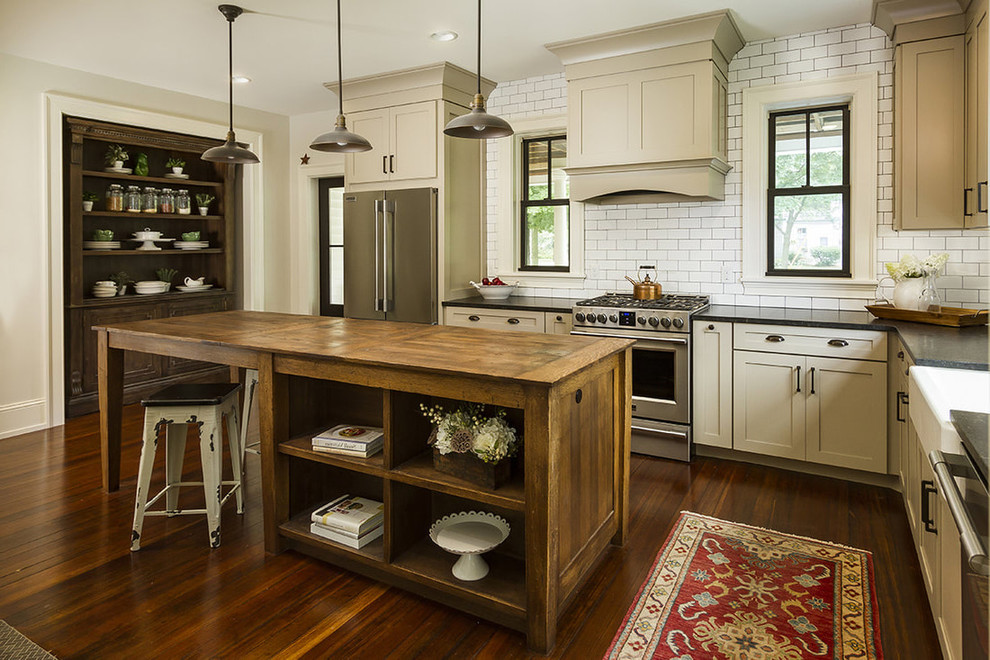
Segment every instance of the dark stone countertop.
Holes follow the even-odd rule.
[[[980,473],[984,482],[987,483],[988,463],[988,454],[990,454],[990,443],[988,433],[988,420],[990,416],[986,413],[955,410],[950,410],[950,418],[976,468]]]
[[[739,323],[756,323],[849,329],[892,331],[897,333],[917,365],[961,369],[988,370],[988,339],[987,326],[956,328],[902,321],[879,319],[866,311],[841,311],[718,305],[712,305],[707,309],[693,316],[693,320],[725,321]]]
[[[479,295],[456,299],[443,301],[443,307],[473,307],[495,309],[508,309],[538,311],[560,313],[571,313],[573,307],[579,299],[545,297],[519,296],[513,295],[503,300],[486,300]]]

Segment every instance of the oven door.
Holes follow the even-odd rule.
[[[629,338],[637,342],[632,348],[632,417],[686,424],[690,423],[690,397],[689,336],[685,333],[652,333],[646,336],[603,329],[597,331],[573,330],[573,335]]]

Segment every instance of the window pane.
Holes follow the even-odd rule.
[[[786,269],[842,270],[843,260],[842,256],[843,214],[842,193],[828,194],[779,196],[774,199],[773,245],[774,269]]]
[[[843,185],[843,113],[841,109],[830,110],[810,113],[811,186]]]
[[[343,197],[344,189],[342,188],[332,188],[328,190],[329,228],[329,245],[343,245]]]
[[[567,145],[566,138],[556,138],[551,141],[551,170],[552,198],[557,199],[565,199],[569,198],[569,182],[568,177],[563,169],[566,165]]]
[[[529,142],[527,147],[528,175],[528,200],[545,200],[549,197],[548,180],[548,145],[545,140]]]
[[[532,206],[525,209],[526,214],[524,228],[525,234],[525,243],[524,266],[565,267],[569,265],[569,208],[566,204],[554,206]]]
[[[802,114],[777,116],[774,119],[774,125],[775,183],[777,188],[792,188],[806,185],[806,115]]]
[[[343,247],[329,247],[329,274],[330,304],[343,304]]]

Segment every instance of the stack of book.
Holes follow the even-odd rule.
[[[383,534],[384,506],[382,502],[345,494],[322,506],[312,513],[310,530],[312,533],[352,548],[359,549]]]
[[[319,452],[338,454],[362,458],[367,458],[378,453],[383,448],[383,429],[379,427],[360,426],[356,425],[340,424],[324,431],[313,438],[312,443],[313,450]]]

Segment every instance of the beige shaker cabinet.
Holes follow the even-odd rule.
[[[692,403],[692,437],[695,444],[731,449],[733,440],[732,421],[732,402],[733,390],[732,379],[733,367],[732,336],[733,324],[729,322],[695,321],[692,328],[692,342],[693,352],[692,375],[693,390]]]
[[[570,334],[573,326],[572,313],[567,313],[545,312],[545,332],[548,334],[560,334],[565,335]]]
[[[987,131],[988,97],[988,35],[987,1],[972,3],[969,25],[965,35],[965,106],[966,128],[965,151],[965,227],[986,227],[988,223],[987,209],[990,202],[990,191],[987,186],[988,173],[987,166],[988,135]]]
[[[430,179],[437,177],[438,146],[437,101],[420,102],[353,113],[349,118],[352,131],[366,138],[372,145],[371,151],[356,153],[345,160],[345,176],[349,184],[360,184],[403,180]]]
[[[805,460],[805,404],[799,385],[805,360],[803,356],[735,350],[733,359],[733,449],[798,460]]]

